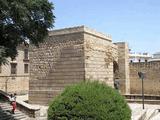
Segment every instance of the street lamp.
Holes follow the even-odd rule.
[[[144,81],[143,83],[144,77],[144,73],[142,72],[138,72],[138,75],[141,80],[142,78],[142,104],[144,110]]]

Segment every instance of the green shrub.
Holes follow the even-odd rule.
[[[48,110],[48,120],[130,120],[131,118],[131,111],[123,97],[119,94],[119,92],[108,86],[104,84],[101,84],[97,82],[84,82],[77,84],[66,88],[62,94],[55,98],[53,102],[51,102],[51,103]]]

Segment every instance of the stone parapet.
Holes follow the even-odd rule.
[[[102,38],[109,41],[112,41],[112,39],[111,35],[102,33],[101,32],[97,32],[96,30],[89,28],[85,26],[78,26],[76,27],[67,28],[56,30],[54,30],[49,32],[49,36],[58,35],[63,35],[77,33],[84,33],[92,35],[96,37]]]

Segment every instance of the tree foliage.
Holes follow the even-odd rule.
[[[101,84],[97,82],[82,82],[82,83],[68,87],[65,89],[63,93],[56,98],[54,100],[49,106],[48,113],[48,120],[130,120],[131,118],[131,111],[129,107],[123,97],[119,93],[119,92],[110,87],[105,84]]]
[[[54,8],[52,3],[51,3],[47,0],[0,0],[0,44],[1,48],[5,48],[1,51],[6,53],[1,56],[2,57],[9,57],[14,58],[17,54],[17,52],[16,47],[20,44],[25,43],[27,39],[28,40],[32,43],[36,45],[38,45],[38,43],[43,41],[44,39],[48,34],[48,29],[53,27],[54,19],[53,11],[52,11]],[[0,63],[2,62],[4,61],[0,61]]]

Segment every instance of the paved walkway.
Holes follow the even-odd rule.
[[[132,111],[132,120],[138,120],[142,117],[144,116],[145,120],[160,120],[160,111],[159,113],[157,109],[160,109],[160,105],[155,105],[145,104],[144,108],[145,107],[144,111],[142,108],[142,104],[134,103],[129,103],[129,105]]]

